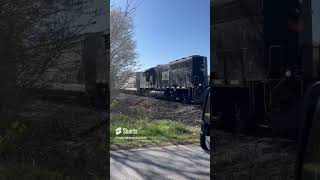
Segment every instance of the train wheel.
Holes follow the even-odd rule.
[[[168,100],[169,100],[171,95],[169,90],[167,88],[164,93],[164,98]]]
[[[183,98],[183,104],[187,104],[188,102],[188,100],[187,95],[184,95]]]
[[[218,122],[217,123],[217,127],[223,129],[227,131],[233,132],[236,124],[235,123],[235,116],[236,110],[235,112],[234,104],[232,103],[229,103],[225,104],[223,109],[222,110],[220,118]]]
[[[187,104],[187,96],[185,94],[181,94],[183,95],[180,95],[179,100],[180,98],[181,103],[186,104]]]
[[[245,106],[242,104],[236,104],[236,108],[235,119],[236,120],[235,127],[238,131],[247,131],[249,127],[250,118],[249,114],[249,109]]]

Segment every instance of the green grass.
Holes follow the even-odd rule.
[[[110,131],[111,139],[111,145],[112,149],[118,149],[135,148],[149,146],[157,146],[173,144],[198,143],[200,129],[197,127],[187,125],[180,122],[164,119],[160,120],[156,120],[142,117],[130,117],[126,115],[122,114],[111,114],[111,127]],[[121,134],[117,136],[115,133],[118,127],[129,129],[136,129],[138,132],[138,134],[130,134],[132,135]],[[137,139],[131,139],[135,137]]]
[[[305,179],[318,179],[320,176],[320,165],[319,163],[315,163],[311,162],[312,163],[307,163],[303,165],[303,172],[302,172],[304,180]]]

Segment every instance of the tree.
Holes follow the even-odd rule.
[[[2,118],[9,119],[14,115],[18,114],[20,108],[24,107],[24,102],[28,102],[31,97],[28,93],[31,89],[44,87],[54,80],[54,76],[65,73],[60,67],[66,67],[69,62],[65,61],[64,56],[78,51],[81,39],[86,28],[93,26],[95,22],[95,17],[104,12],[93,11],[88,7],[93,0],[75,0],[71,1],[67,0],[36,0],[32,1],[22,0],[0,1],[0,60],[0,74],[2,86],[0,93],[0,114]],[[55,67],[60,70],[48,76],[49,70]],[[80,23],[77,21],[81,18],[85,20]]]
[[[134,31],[135,29],[133,19],[133,14],[139,4],[133,5],[133,3],[138,1],[127,1],[125,8],[115,6],[111,6],[110,21],[110,72],[111,80],[110,84],[111,90],[111,99],[116,96],[117,90],[122,88],[123,86],[134,73],[138,65],[138,60],[137,62],[138,54],[136,48],[136,42],[134,39]]]

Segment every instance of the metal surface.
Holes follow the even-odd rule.
[[[85,38],[83,42],[83,52],[82,57],[85,80],[85,88],[89,90],[94,89],[97,83],[103,84],[107,84],[109,80],[109,74],[107,56],[107,49],[106,51],[103,35],[102,33],[93,33],[85,36]]]
[[[213,60],[214,67],[215,78],[219,79],[224,78],[227,82],[232,79],[234,80],[238,80],[241,82],[244,80],[261,80],[265,78],[265,73],[266,69],[264,62],[264,55],[263,51],[264,47],[264,42],[261,38],[257,29],[246,17],[242,17],[242,18],[222,23],[218,23],[214,25],[215,45],[216,50],[215,51],[216,59]],[[225,9],[226,11],[229,9]]]
[[[293,75],[299,75],[303,72],[305,77],[318,77],[319,52],[317,43],[319,42],[319,28],[318,23],[315,23],[318,16],[320,17],[320,12],[316,6],[316,1],[313,2],[313,15],[310,17],[310,1],[303,1],[302,5],[295,1],[255,0],[238,0],[232,2],[213,5],[211,28],[214,39],[214,45],[212,54],[217,57],[213,59],[215,78],[219,79],[223,78],[227,83],[230,79],[234,79],[242,81],[262,81],[269,78],[277,78],[282,77],[285,72],[294,72]],[[300,22],[300,15],[303,20]],[[300,27],[304,24],[304,28]],[[280,47],[276,49],[272,47]]]
[[[143,72],[136,73],[136,86],[141,89],[156,89],[177,88],[185,88],[183,89],[194,88],[200,85],[205,87],[208,86],[207,65],[207,61],[206,57],[200,56],[191,56],[176,60],[168,64],[163,65],[159,65],[155,67],[146,70],[142,73]]]

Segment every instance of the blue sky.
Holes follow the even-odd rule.
[[[138,60],[141,65],[141,70],[142,70],[161,64],[165,64],[173,60],[191,55],[202,55],[208,57],[208,66],[209,68],[210,56],[210,0],[143,0],[141,4],[138,7],[134,15],[135,27],[135,39],[137,42],[137,49],[139,56]],[[126,0],[115,0],[113,4],[124,5]]]

